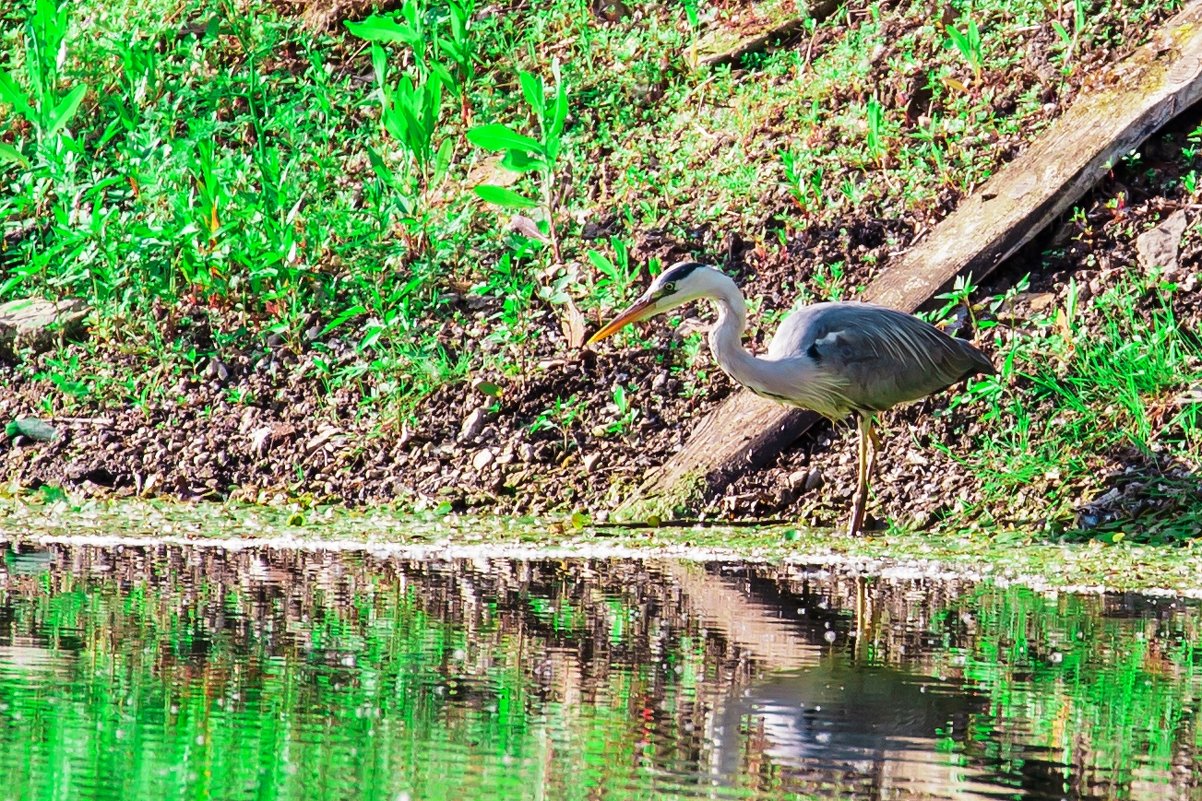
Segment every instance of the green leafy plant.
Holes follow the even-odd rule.
[[[1061,57],[1062,61],[1062,70],[1067,74],[1071,69],[1071,60],[1075,54],[1081,34],[1085,27],[1087,22],[1083,0],[1073,0],[1073,29],[1071,34],[1059,20],[1053,20],[1051,24],[1054,30],[1061,41],[1064,49]]]
[[[449,0],[447,4],[447,30],[435,39],[438,51],[454,69],[449,73],[448,88],[459,98],[461,106],[461,121],[465,127],[470,123],[471,111],[469,89],[477,77],[475,41],[468,30],[475,12],[474,0],[467,0],[460,2]]]
[[[27,168],[36,162],[61,162],[66,148],[72,145],[66,135],[67,126],[76,115],[88,90],[87,83],[79,82],[66,91],[61,90],[62,77],[58,63],[64,50],[68,25],[70,4],[64,3],[60,8],[54,0],[37,0],[32,15],[26,23],[25,83],[29,94],[21,86],[15,75],[0,72],[0,101],[12,107],[16,113],[27,121],[34,131],[34,140],[20,147],[0,142],[0,161],[15,162]]]
[[[553,78],[552,99],[548,102],[547,87],[537,74],[521,71],[518,76],[524,99],[538,122],[539,134],[537,138],[523,134],[504,124],[494,123],[477,126],[468,131],[467,137],[470,142],[486,150],[505,153],[501,164],[506,169],[520,174],[535,173],[539,178],[540,198],[535,200],[506,187],[485,184],[474,188],[475,193],[485,201],[509,208],[540,208],[546,216],[545,223],[554,258],[558,263],[561,257],[556,221],[560,188],[557,182],[557,164],[563,149],[563,134],[568,112],[568,93],[557,62],[552,65]]]
[[[946,319],[958,308],[963,308],[971,319],[974,314],[971,299],[972,293],[977,290],[970,272],[969,274],[956,276],[951,290],[934,296],[935,299],[944,301],[944,305],[930,316],[935,321],[940,321]]]
[[[845,264],[841,261],[829,263],[820,263],[815,266],[811,280],[819,290],[824,299],[833,300],[840,300],[845,294],[847,288],[845,280]]]
[[[884,159],[885,149],[883,142],[883,135],[884,113],[882,103],[874,96],[868,99],[866,111],[867,115],[866,143],[868,152],[871,159],[879,163]]]
[[[1182,183],[1182,188],[1190,195],[1196,194],[1198,187],[1198,175],[1196,170],[1192,170],[1184,174],[1181,179]]]
[[[949,24],[947,28],[948,39],[950,43],[959,53],[972,70],[975,82],[979,82],[984,60],[980,32],[977,22],[967,11],[963,16],[964,30],[962,31]]]
[[[427,242],[428,214],[425,207],[430,191],[445,179],[453,155],[454,143],[452,138],[440,135],[439,122],[443,104],[444,89],[449,86],[464,91],[447,68],[437,61],[436,34],[426,25],[426,6],[419,0],[410,0],[401,7],[399,18],[388,15],[375,15],[361,22],[346,22],[347,29],[354,35],[369,41],[383,128],[402,149],[406,157],[399,172],[393,170],[377,150],[368,147],[367,152],[375,174],[384,185],[392,189],[404,215],[403,222],[413,236],[417,252],[423,250]],[[413,67],[394,79],[390,72],[385,43],[403,43],[412,53]],[[461,41],[456,52],[470,64],[470,51]],[[466,38],[466,28],[460,32]]]
[[[537,415],[529,427],[529,433],[534,434],[547,429],[553,429],[559,431],[566,445],[569,430],[578,420],[586,405],[586,401],[582,400],[576,393],[565,399],[557,397],[552,404]]]
[[[631,404],[630,391],[623,385],[619,383],[614,385],[612,392],[612,403],[615,413],[615,417],[606,427],[606,432],[612,435],[620,434],[628,430],[638,416],[639,410]]]
[[[788,190],[803,213],[818,207],[822,203],[823,191],[824,168],[820,166],[812,166],[808,164],[811,154],[801,154],[792,150],[781,151],[780,156]]]
[[[609,307],[617,305],[627,297],[631,288],[638,281],[639,267],[631,265],[628,248],[620,239],[611,236],[610,244],[613,254],[612,258],[598,250],[590,249],[586,257],[601,276],[595,280],[592,297],[599,305]]]

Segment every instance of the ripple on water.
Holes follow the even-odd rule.
[[[432,799],[641,798],[1054,799],[1184,799],[1198,795],[1193,719],[1200,688],[1198,606],[1182,599],[1133,596],[1047,596],[1019,588],[920,577],[864,578],[826,569],[662,560],[412,559],[368,553],[149,544],[116,549],[67,544],[33,552],[11,548],[0,573],[0,781],[12,798]]]

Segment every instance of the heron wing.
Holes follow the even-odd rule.
[[[856,409],[880,410],[936,392],[979,372],[993,372],[993,367],[987,358],[968,343],[950,337],[916,317],[893,309],[864,303],[822,303],[799,310],[784,321],[769,347],[768,358],[782,360],[803,357],[814,362],[814,372],[838,378],[843,394]]]

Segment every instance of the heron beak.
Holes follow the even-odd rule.
[[[599,330],[587,341],[586,345],[591,345],[612,335],[630,323],[652,316],[655,312],[655,300],[645,297],[640,299],[621,313],[610,322]]]

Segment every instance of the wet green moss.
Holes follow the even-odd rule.
[[[580,516],[558,519],[404,515],[387,508],[354,511],[331,507],[266,507],[230,504],[178,504],[149,500],[75,501],[65,496],[22,495],[0,498],[0,538],[25,545],[70,541],[121,542],[155,540],[232,547],[266,543],[306,548],[383,550],[413,555],[487,555],[528,557],[632,555],[802,563],[870,574],[905,572],[935,576],[968,576],[1053,590],[1158,590],[1202,596],[1202,552],[1191,544],[1176,547],[1115,543],[1054,544],[1020,532],[888,533],[853,538],[838,530],[806,529],[782,525],[715,525],[711,523],[596,525]]]

